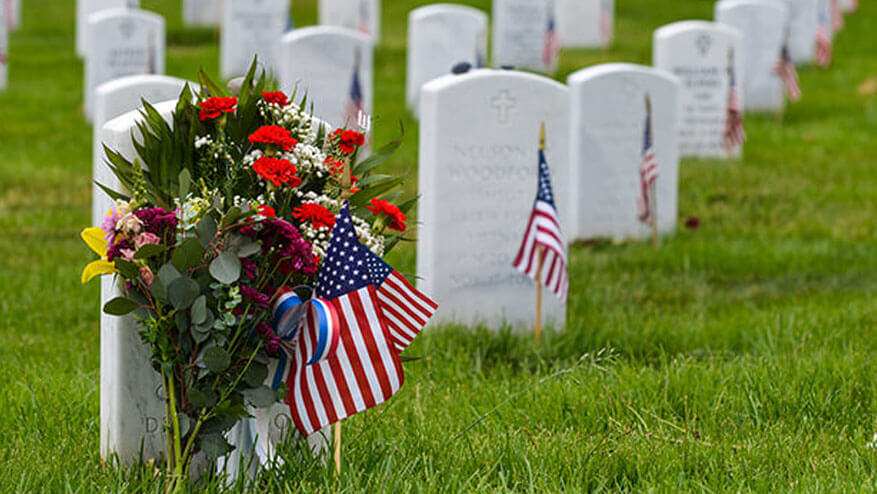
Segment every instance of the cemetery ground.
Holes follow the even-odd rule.
[[[877,428],[877,213],[877,97],[877,4],[863,1],[837,38],[832,69],[802,68],[803,101],[790,107],[780,125],[774,116],[747,116],[744,161],[683,160],[681,169],[679,230],[655,251],[649,243],[600,241],[571,248],[569,322],[565,332],[549,331],[536,349],[530,335],[454,327],[428,328],[406,353],[424,359],[406,364],[406,386],[389,403],[344,421],[344,467],[338,480],[319,462],[293,460],[262,479],[264,491],[452,491],[629,489],[634,490],[859,491],[877,487],[877,449],[867,446]],[[4,492],[161,491],[149,467],[122,471],[102,465],[99,455],[99,369],[98,284],[80,285],[79,273],[91,256],[77,236],[90,217],[90,130],[81,113],[82,66],[73,49],[73,2],[26,0],[22,28],[11,36],[10,89],[0,95],[0,488]],[[404,110],[406,12],[425,1],[384,1],[384,37],[376,54],[376,143],[395,138],[403,121],[406,141],[390,165],[392,173],[407,172],[410,195],[416,186],[417,126]],[[608,61],[650,62],[652,30],[671,21],[712,17],[713,2],[701,0],[617,0],[616,44],[608,51],[564,51],[558,79],[586,65]],[[142,5],[168,16],[168,74],[193,79],[202,65],[211,75],[218,72],[218,45],[215,31],[183,29],[175,0],[142,0]],[[298,26],[315,22],[315,0],[296,0],[292,9]],[[394,251],[392,259],[404,272],[414,272],[413,243]],[[489,11],[489,1],[465,2]]]

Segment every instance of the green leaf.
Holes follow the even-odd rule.
[[[124,297],[116,297],[105,304],[103,308],[104,312],[110,315],[121,316],[128,314],[141,307],[140,305],[134,301]]]
[[[200,325],[204,323],[207,318],[207,310],[206,303],[207,301],[205,295],[199,295],[195,300],[192,305],[191,310],[191,322],[196,325]]]
[[[193,326],[191,329],[192,340],[199,344],[207,340],[210,336],[210,328],[205,328],[202,326]]]
[[[126,261],[117,257],[114,261],[115,267],[124,278],[130,280],[136,280],[139,276],[139,268],[134,263]]]
[[[265,408],[271,406],[276,402],[277,396],[275,392],[270,388],[265,385],[254,388],[241,391],[247,401],[253,406],[257,408]]]
[[[167,287],[175,280],[182,276],[178,270],[174,267],[172,263],[167,263],[160,268],[159,267],[158,275],[158,279]]]
[[[153,296],[156,299],[163,303],[168,303],[167,294],[167,287],[163,280],[159,277],[156,277],[153,282],[150,288],[150,292]]]
[[[198,239],[194,238],[190,238],[185,241],[173,251],[172,261],[175,266],[181,273],[199,264],[203,255],[204,250]]]
[[[187,393],[188,401],[196,408],[205,408],[213,406],[216,403],[217,397],[215,393],[209,390],[203,391],[194,387],[188,389]]]
[[[262,385],[268,376],[268,369],[266,365],[256,362],[252,362],[244,375],[244,380],[250,387],[257,387]]]
[[[188,194],[192,184],[192,179],[190,171],[187,169],[183,169],[180,173],[178,177],[179,183],[179,198],[184,201]]]
[[[217,232],[217,225],[215,219],[208,214],[204,216],[202,220],[196,225],[196,232],[201,245],[205,247],[211,243]]]
[[[205,349],[202,357],[204,365],[211,371],[215,373],[219,373],[227,369],[230,365],[231,361],[228,352],[221,348],[216,346]]]
[[[147,259],[155,256],[165,251],[166,247],[159,245],[142,245],[137,251],[134,256],[135,259]]]
[[[238,207],[234,206],[229,208],[227,212],[222,216],[221,223],[224,228],[234,223],[247,214],[247,212],[245,212]]]
[[[236,254],[231,251],[224,251],[215,259],[209,264],[209,271],[211,275],[215,279],[221,283],[228,285],[233,283],[239,279],[241,268],[240,262]]]
[[[200,294],[200,287],[193,279],[181,276],[170,283],[167,290],[168,298],[171,304],[177,309],[186,309],[191,306],[194,301]]]
[[[230,450],[230,446],[219,432],[212,434],[203,434],[201,438],[201,450],[210,458],[218,458],[225,455]]]
[[[260,244],[256,242],[248,242],[238,247],[237,252],[237,256],[245,258],[258,253],[261,252],[262,248]]]
[[[191,419],[184,413],[178,413],[177,418],[180,430],[180,437],[185,437],[191,429]]]
[[[353,167],[352,172],[359,177],[363,178],[373,169],[387,161],[400,146],[404,136],[404,127],[402,127],[400,121],[400,134],[397,138],[383,146],[374,154],[357,164]]]

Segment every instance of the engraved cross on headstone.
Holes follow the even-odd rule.
[[[516,99],[511,96],[509,90],[502,90],[495,96],[490,99],[491,105],[497,112],[497,122],[501,124],[508,124],[510,111],[516,107]]]

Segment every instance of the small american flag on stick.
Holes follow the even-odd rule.
[[[652,225],[654,231],[657,222],[655,188],[658,177],[658,165],[653,145],[652,124],[652,110],[650,97],[647,93],[645,97],[646,105],[646,118],[644,130],[644,138],[639,172],[640,184],[640,195],[638,203],[638,218],[644,223]]]
[[[802,94],[795,65],[791,59],[789,52],[788,45],[784,42],[779,56],[776,62],[774,70],[775,74],[781,79],[785,93],[789,100],[793,102],[797,101],[801,98]]]
[[[822,67],[827,67],[831,65],[832,51],[832,43],[828,29],[830,29],[827,17],[824,11],[821,11],[819,15],[819,21],[816,30],[816,63]]]
[[[745,140],[745,133],[743,125],[743,113],[741,108],[739,95],[736,86],[736,80],[734,66],[734,54],[733,49],[729,50],[728,63],[729,93],[728,97],[727,112],[724,135],[724,145],[727,152],[730,153],[743,144]]]
[[[358,47],[355,52],[353,72],[344,110],[344,125],[347,126],[357,122],[361,113],[364,113],[364,100],[361,82],[359,72],[360,74],[361,54]]]
[[[560,42],[556,27],[555,12],[553,1],[548,3],[548,18],[544,40],[542,59],[543,65],[548,72],[554,70],[556,59],[560,49]]]
[[[538,188],[536,198],[520,248],[513,264],[515,268],[529,276],[539,284],[543,284],[562,300],[566,300],[568,289],[566,245],[558,217],[550,177],[550,173],[544,154],[544,122],[541,128],[538,171]]]

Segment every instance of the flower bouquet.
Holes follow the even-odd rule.
[[[148,103],[143,110],[142,142],[135,145],[139,159],[131,161],[106,148],[107,161],[125,190],[102,189],[116,201],[102,225],[84,230],[81,237],[101,257],[83,270],[83,283],[100,274],[115,274],[124,285],[123,295],[108,301],[102,310],[115,316],[133,313],[142,327],[141,337],[151,350],[151,365],[161,376],[166,404],[166,465],[170,492],[184,489],[193,455],[201,451],[216,459],[232,450],[225,434],[240,420],[285,398],[297,427],[304,435],[389,398],[401,384],[400,353],[435,310],[435,305],[403,280],[396,284],[420,299],[421,314],[417,320],[396,317],[377,287],[393,272],[380,258],[404,237],[407,212],[414,198],[394,206],[401,178],[372,173],[401,144],[398,138],[363,161],[356,160],[366,137],[357,129],[332,129],[305,110],[307,99],[268,91],[264,73],[257,76],[255,62],[234,97],[202,73],[199,95],[185,87],[169,125]],[[346,383],[325,380],[318,389],[306,389],[316,374],[328,376],[342,365],[356,372],[375,354],[384,359],[383,370],[395,384],[371,389],[355,378]],[[352,301],[371,306],[371,312],[350,312],[348,294],[360,297]],[[358,393],[363,405],[331,407]],[[346,291],[346,274],[357,281]],[[287,386],[268,386],[281,378]],[[278,368],[276,378],[269,375],[269,368]]]

